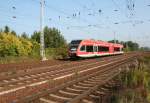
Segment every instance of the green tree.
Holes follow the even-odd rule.
[[[66,40],[64,38],[61,34],[59,30],[55,28],[48,28],[47,25],[44,29],[45,39],[45,47],[49,48],[47,47],[53,48],[57,48],[62,46],[66,44]]]
[[[13,30],[12,29],[11,34],[17,36],[16,32]]]
[[[118,40],[111,40],[107,42],[114,43],[117,42],[115,43],[120,43],[120,41]]]
[[[0,29],[0,33],[4,32],[2,31],[4,30]]]
[[[128,41],[124,43],[128,46],[128,47],[130,51],[134,51],[139,49],[139,45],[137,43],[130,41]]]
[[[4,31],[5,33],[9,33],[10,32],[10,28],[7,26],[5,26]]]
[[[22,38],[29,39],[28,34],[27,35],[24,31],[21,35]]]
[[[59,30],[55,28],[48,28],[47,25],[44,29],[44,33],[45,47],[48,48],[58,48],[62,46],[66,45],[66,41],[62,35],[61,34]],[[31,38],[39,43],[40,43],[40,32],[35,31],[31,37]]]
[[[31,34],[31,39],[36,41],[36,42],[40,43],[40,32],[35,31],[33,34],[32,36]]]
[[[140,50],[143,51],[150,51],[150,47],[141,47]]]
[[[129,41],[125,41],[127,42],[116,40],[116,43],[118,43],[124,45],[125,51],[134,51],[139,50],[139,44],[135,42]],[[115,41],[114,40],[111,40],[107,42],[114,43],[115,43]]]

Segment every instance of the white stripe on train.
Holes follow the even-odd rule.
[[[113,55],[118,54],[123,54],[125,52],[117,52],[113,53],[109,53],[97,54],[88,54],[76,55],[79,57],[88,57],[101,56]]]

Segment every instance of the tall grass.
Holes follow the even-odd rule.
[[[112,99],[114,100],[110,102],[113,103],[150,103],[150,57],[143,57],[145,58],[141,58],[137,61],[139,61],[139,67],[131,70],[127,72],[125,72],[119,75],[120,79],[121,80],[119,80],[122,85],[121,90],[120,90],[118,95],[116,92],[115,96],[113,95],[112,97],[116,99]]]

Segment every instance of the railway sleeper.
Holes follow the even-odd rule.
[[[17,79],[13,78],[9,80],[13,81],[17,81]]]
[[[90,83],[91,84],[83,82],[79,82],[78,84],[82,86],[92,87],[94,85]]]
[[[110,90],[107,88],[102,87],[97,90],[107,92]]]
[[[97,96],[105,95],[105,92],[101,91],[98,91],[96,90],[90,94]]]
[[[92,94],[88,95],[92,98],[97,99],[101,98],[100,97],[100,96]]]
[[[97,82],[93,80],[94,81],[88,80],[84,81],[84,83],[86,83],[94,85],[98,83],[99,82],[101,81],[97,81]]]
[[[96,91],[93,93],[100,96],[101,95],[106,95],[106,92],[100,91]]]
[[[3,90],[4,87],[0,87],[0,90]]]
[[[97,77],[92,77],[89,79],[95,80],[99,80],[103,77],[95,76]]]
[[[96,82],[94,83],[100,82],[103,80],[101,79],[96,79],[98,80],[92,79],[91,78],[87,80],[90,82]]]
[[[79,94],[71,92],[69,92],[64,90],[60,90],[58,91],[64,94],[71,95],[74,97],[74,96],[78,96]]]
[[[41,97],[48,101],[50,101],[58,103],[63,103],[64,101],[64,100],[56,98],[56,97],[50,95],[52,94],[49,94],[49,95],[45,97]]]
[[[63,103],[71,99],[73,99],[68,97],[58,95],[56,94],[50,94],[49,97],[50,101],[52,98],[52,100],[57,101]]]
[[[38,80],[37,77],[35,77],[35,75],[32,75],[32,76],[23,76],[23,77],[19,77],[17,79],[14,79],[14,78],[10,79],[10,80],[6,80],[6,81],[5,80],[2,83],[0,83],[0,85],[18,84],[19,81],[21,83],[21,82],[29,81],[30,78],[33,78],[32,81],[34,80],[34,81],[37,81]],[[34,76],[34,77],[33,77]],[[7,81],[7,82],[6,81]]]
[[[86,97],[85,98],[81,100],[82,101],[78,103],[95,103],[95,101],[92,97],[88,96]]]
[[[92,100],[84,99],[80,102],[85,103],[94,103]]]
[[[75,84],[72,86],[78,89],[87,90],[91,87],[89,87],[82,86]]]
[[[61,98],[61,96],[69,98],[73,98],[77,95],[71,95],[71,92],[69,95],[69,92],[67,93],[63,91],[59,90],[56,94],[55,92],[55,95],[60,96]]]
[[[81,90],[80,88],[80,90],[75,88],[69,87],[66,88],[66,89],[68,92],[71,91],[75,93],[76,93],[80,94],[84,92],[86,90]]]
[[[103,79],[99,78],[90,78],[87,80],[96,81],[101,81]]]
[[[87,88],[87,89],[91,87],[93,87],[93,85],[89,85],[85,84],[81,83],[83,84],[79,84],[82,82],[80,82],[76,85],[82,88]]]
[[[59,103],[51,100],[49,100],[45,98],[40,98],[39,101],[40,99],[40,103]]]

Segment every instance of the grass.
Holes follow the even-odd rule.
[[[30,57],[26,56],[22,57],[16,57],[10,56],[8,57],[0,57],[0,64],[4,64],[13,63],[28,62],[31,62],[36,60],[40,60],[40,58],[38,57]]]
[[[114,91],[114,95],[112,95],[113,101],[110,102],[113,103],[150,103],[150,57],[143,57],[138,60],[140,64],[138,68],[132,70],[127,72],[123,72],[123,73],[119,75],[121,84],[122,84],[121,89],[120,89],[118,94],[117,91]]]

